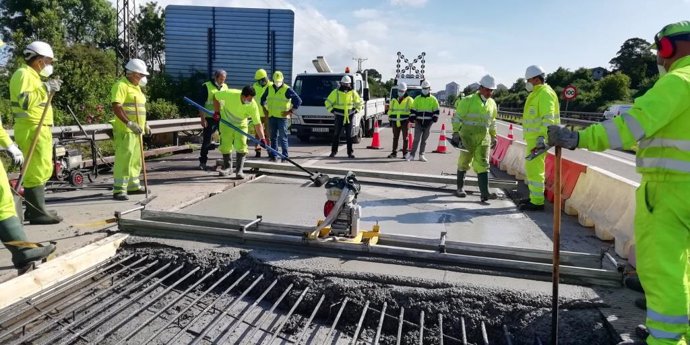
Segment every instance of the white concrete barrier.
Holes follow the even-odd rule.
[[[581,175],[571,197],[565,203],[565,213],[571,215],[577,215],[579,223],[584,226],[590,227],[594,226],[597,237],[603,240],[615,240],[615,251],[620,257],[627,258],[634,241],[634,229],[633,224],[635,208],[635,191],[639,184],[599,168],[588,166],[586,173]]]
[[[525,170],[525,153],[526,143],[518,141],[513,141],[513,143],[509,146],[505,156],[500,163],[500,169],[507,172],[509,174],[515,176],[519,180],[524,180],[526,175]]]

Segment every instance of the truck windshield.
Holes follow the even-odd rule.
[[[339,87],[339,82],[342,76],[334,75],[332,76],[298,76],[295,81],[294,88],[295,92],[299,95],[302,100],[302,106],[323,106],[326,99],[331,91]]]

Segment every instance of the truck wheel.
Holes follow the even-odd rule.
[[[301,143],[309,143],[310,139],[310,135],[298,135],[298,139],[299,139]]]
[[[357,144],[361,143],[363,136],[363,132],[364,130],[362,126],[361,125],[357,133],[353,138],[353,143]]]
[[[364,132],[364,136],[368,138],[371,137],[373,137],[374,131],[374,121],[376,121],[372,118],[368,119],[370,120],[366,120],[366,122],[362,122],[366,125],[363,127],[362,127]]]

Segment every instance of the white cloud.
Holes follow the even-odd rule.
[[[353,12],[353,14],[356,18],[365,19],[373,19],[382,17],[382,15],[379,10],[368,8],[363,8]]]
[[[425,6],[428,1],[429,0],[390,0],[391,4],[397,6],[406,6],[417,7],[421,7]]]

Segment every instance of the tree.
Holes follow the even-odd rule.
[[[623,73],[630,77],[631,87],[636,90],[642,81],[648,77],[652,77],[656,72],[656,57],[650,50],[651,44],[645,40],[640,38],[632,38],[625,41],[617,53],[617,56],[609,61],[615,71]]]
[[[164,63],[163,59],[165,47],[165,13],[163,9],[158,6],[156,2],[150,2],[140,7],[140,9],[135,26],[138,48],[141,54],[141,58],[154,70],[163,70]]]
[[[371,78],[380,83],[382,79],[382,75],[375,69],[366,69],[365,71],[367,74],[369,78]]]
[[[450,106],[453,106],[456,100],[459,96],[458,95],[450,94],[448,95],[447,95],[445,103]]]
[[[546,79],[551,86],[555,88],[556,87],[560,87],[562,88],[570,84],[574,78],[573,77],[573,73],[563,67],[559,67],[557,70],[547,75]]]
[[[69,43],[88,43],[103,48],[113,48],[116,44],[116,9],[106,0],[61,0],[60,4],[64,10],[65,16],[63,20],[66,31],[66,38]]]
[[[524,78],[520,78],[516,80],[516,82],[511,86],[512,87],[508,90],[513,93],[517,93],[525,90],[526,84],[526,82]]]
[[[630,98],[630,87],[631,79],[627,75],[617,72],[604,77],[598,84],[599,96],[599,105],[602,106],[611,101],[628,101]]]

